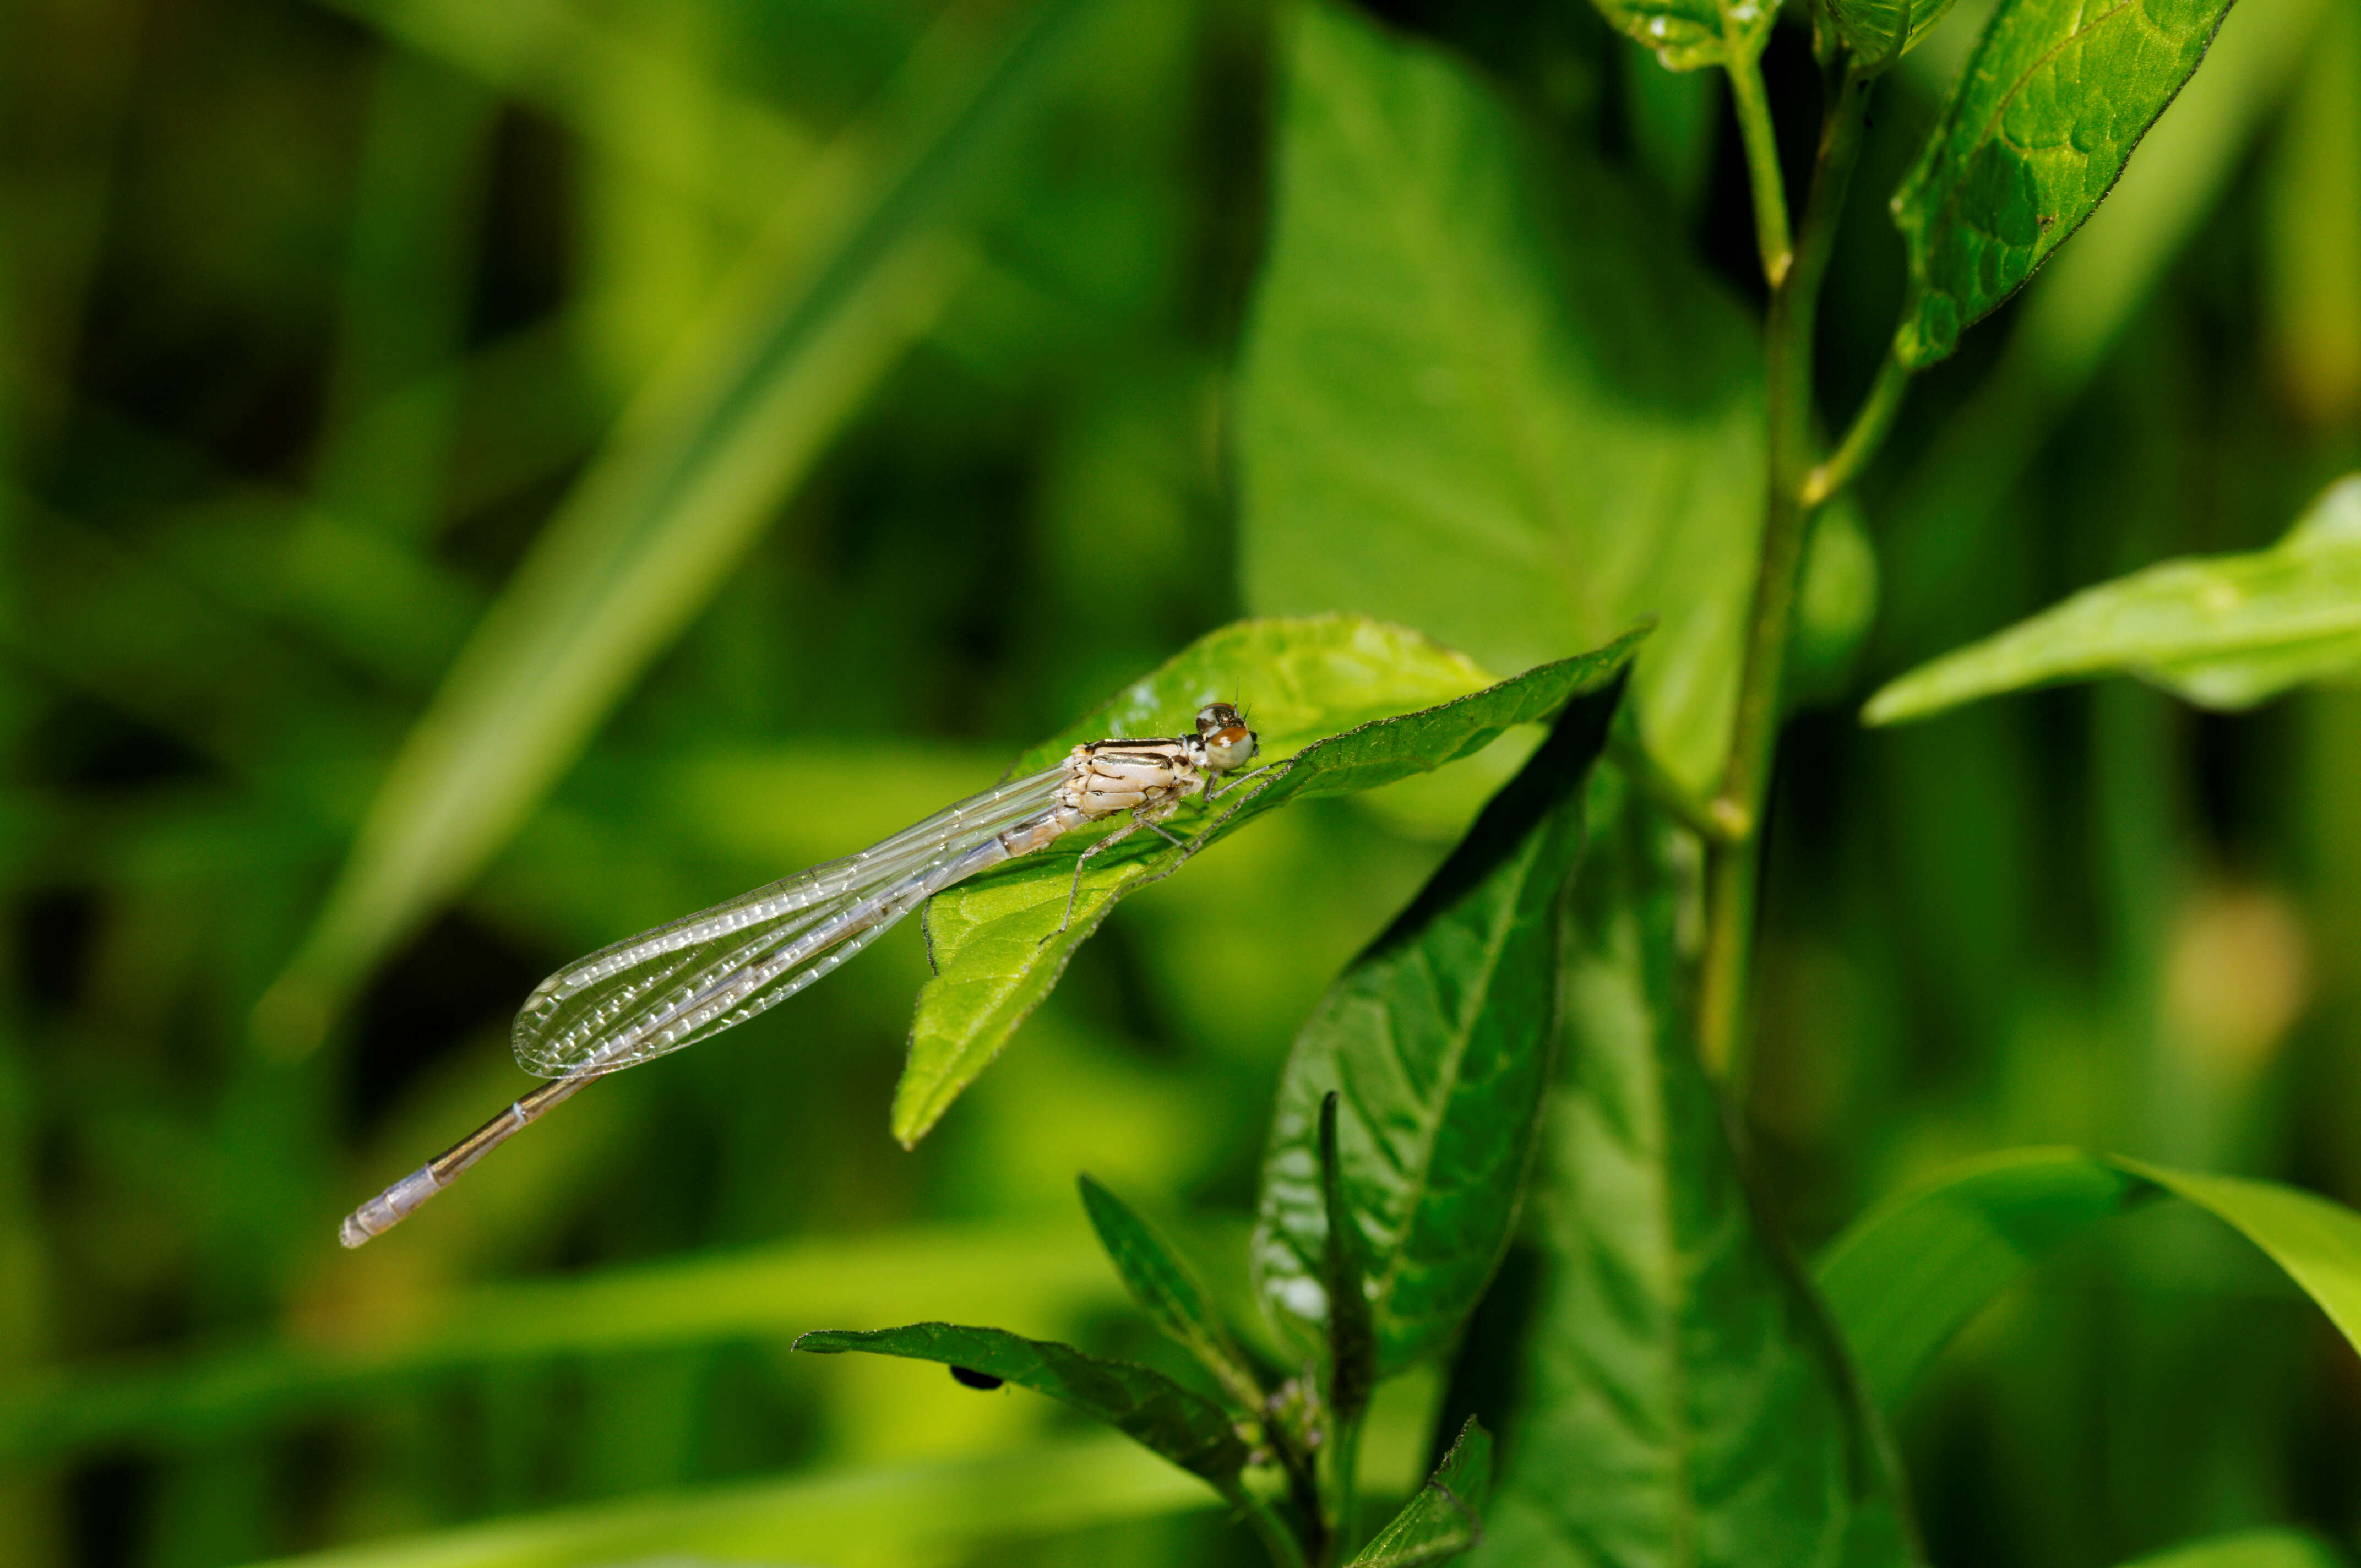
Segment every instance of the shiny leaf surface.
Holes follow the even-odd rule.
[[[1562,887],[1581,854],[1580,784],[1604,740],[1612,696],[1604,693],[1573,705],[1519,775],[1496,796],[1450,859],[1393,925],[1331,986],[1298,1036],[1279,1091],[1253,1251],[1257,1292],[1279,1330],[1307,1353],[1319,1344],[1330,1293],[1323,1277],[1326,1222],[1316,1134],[1325,1096],[1340,1092],[1343,1176],[1368,1257],[1379,1369],[1389,1374],[1447,1347],[1485,1288],[1510,1238],[1544,1097],[1556,1020],[1557,913]]]

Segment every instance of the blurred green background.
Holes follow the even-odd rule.
[[[1276,11],[1253,0],[746,0],[643,6],[581,0],[11,0],[0,13],[0,728],[10,761],[0,813],[13,960],[0,972],[0,1560],[195,1568],[402,1537],[417,1563],[630,1561],[685,1552],[821,1563],[1205,1563],[1253,1555],[1208,1496],[1020,1395],[973,1396],[925,1367],[786,1356],[799,1329],[962,1318],[1159,1359],[1092,1245],[1071,1182],[1088,1168],[1235,1275],[1268,1101],[1289,1036],[1323,985],[1441,859],[1499,768],[1270,818],[1124,907],[996,1067],[915,1154],[884,1130],[922,947],[909,928],[787,1008],[571,1103],[390,1239],[344,1254],[336,1219],[522,1089],[505,1026],[538,978],[580,951],[868,841],[998,774],[1009,758],[1203,630],[1238,615],[1230,380],[1264,233]],[[2308,692],[2241,718],[2203,717],[2126,682],[2039,694],[1872,736],[1850,716],[1876,681],[2103,578],[2177,553],[2259,548],[2361,454],[2361,10],[2349,0],[2241,0],[2210,60],[2084,235],[1919,392],[1861,496],[1883,591],[1867,642],[1815,651],[1816,696],[1783,747],[1749,1112],[1775,1204],[1805,1250],[1897,1184],[1949,1158],[2019,1143],[2075,1143],[2361,1195],[2361,696]],[[2361,1532],[2361,1364],[2278,1276],[2201,1218],[2158,1210],[2103,1234],[1983,1317],[1906,1409],[1900,1432],[1935,1562],[2098,1565],[2199,1532],[2275,1519]],[[1559,135],[1596,147],[1750,300],[1751,219],[1718,80],[1668,75],[1572,0],[1448,5],[1388,8],[1471,54]],[[1848,411],[1884,348],[1901,253],[1880,212],[1987,7],[1968,1],[1887,82],[1827,310],[1828,407]],[[1767,60],[1783,125],[1812,125],[1817,90],[1801,29],[1784,28]]]

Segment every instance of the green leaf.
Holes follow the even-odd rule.
[[[836,433],[941,308],[973,265],[968,247],[949,233],[974,170],[1008,125],[1059,84],[1058,60],[1092,0],[1047,0],[992,71],[980,72],[906,163],[869,181],[813,256],[802,233],[760,245],[639,396],[489,609],[392,763],[344,868],[296,956],[256,1012],[257,1040],[277,1055],[300,1056],[316,1047],[355,984],[387,950],[478,872],[577,758],[609,712],[710,598]],[[840,178],[828,158],[814,180]]]
[[[1823,0],[1827,16],[1856,59],[1856,69],[1880,72],[1922,41],[1927,33],[1947,15],[1954,0]]]
[[[1323,1097],[1318,1112],[1317,1136],[1318,1184],[1323,1222],[1319,1279],[1324,1297],[1323,1326],[1328,1408],[1338,1428],[1350,1428],[1365,1411],[1378,1376],[1376,1331],[1368,1296],[1368,1279],[1362,1264],[1358,1224],[1347,1193],[1338,1143],[1339,1094],[1332,1090]]]
[[[1252,1255],[1257,1291],[1274,1324],[1306,1354],[1320,1345],[1330,1296],[1322,1274],[1328,1229],[1316,1138],[1326,1097],[1343,1091],[1340,1139],[1345,1183],[1368,1252],[1379,1372],[1386,1376],[1447,1347],[1487,1286],[1510,1238],[1543,1102],[1555,1027],[1556,920],[1563,885],[1582,852],[1580,784],[1603,743],[1613,695],[1600,694],[1570,706],[1545,743],[1492,801],[1448,861],[1379,939],[1334,982],[1298,1036],[1278,1094]]]
[[[1815,1269],[1822,1296],[1845,1333],[1868,1397],[1889,1409],[1942,1343],[2003,1288],[2074,1234],[2154,1194],[2147,1183],[2074,1150],[2015,1149],[1958,1168],[1930,1186],[1898,1196],[1853,1224],[1828,1248]]]
[[[1447,1561],[1475,1547],[1483,1537],[1481,1512],[1489,1490],[1492,1444],[1490,1435],[1475,1418],[1470,1416],[1430,1481],[1351,1562],[1347,1568],[1417,1568]]]
[[[1911,283],[1894,351],[1905,366],[1918,369],[1951,354],[1960,332],[1996,308],[2084,221],[2110,191],[2140,138],[2197,68],[2230,5],[2226,0],[2001,0],[1919,159],[1894,198],[1894,213],[1907,247]]]
[[[1466,64],[1325,2],[1302,7],[1290,50],[1270,253],[1257,291],[1240,384],[1241,569],[1247,600],[1260,614],[1348,609],[1416,625],[1497,669],[1521,669],[1656,616],[1664,628],[1636,663],[1631,696],[1642,737],[1668,775],[1702,798],[1725,759],[1762,512],[1762,375],[1756,329],[1744,313],[1608,173],[1580,152],[1545,146]]]
[[[1777,17],[1778,5],[1771,0],[1593,0],[1609,24],[1653,51],[1665,69],[1682,71],[1749,62],[1761,54]]]
[[[1535,1201],[1546,1257],[1540,1300],[1520,1357],[1528,1406],[1504,1437],[1507,1465],[1476,1562],[1537,1568],[1609,1562],[1736,1564],[1770,1560],[1894,1565],[1915,1560],[1898,1481],[1875,1411],[1861,1400],[1839,1336],[1751,1201],[1728,1135],[1725,1111],[1686,1029],[1678,928],[1686,855],[1679,838],[1614,769],[1596,770],[1590,791],[1591,843],[1574,887],[1565,962],[1564,1069],[1552,1104]]]
[[[1078,1182],[1085,1207],[1101,1242],[1136,1300],[1164,1332],[1189,1350],[1221,1384],[1242,1410],[1260,1419],[1265,1400],[1259,1383],[1236,1348],[1199,1277],[1159,1235],[1104,1186],[1084,1174]]]
[[[2328,488],[2278,544],[2260,553],[2169,561],[2090,589],[2004,631],[1930,662],[1886,685],[1862,710],[1865,723],[1888,724],[1925,718],[1977,698],[2069,680],[2128,672],[2207,707],[2235,709],[2252,706],[2294,685],[2361,674],[2361,474]]]
[[[1368,790],[1476,753],[1515,725],[1546,720],[1575,696],[1604,685],[1628,662],[1640,634],[1475,692],[1476,667],[1410,632],[1348,616],[1244,622],[1209,634],[1058,741],[1029,753],[1017,766],[1042,766],[1079,739],[1180,733],[1204,701],[1241,697],[1274,764],[1224,800],[1209,804],[1194,841],[1206,843],[1291,800]],[[906,1067],[895,1096],[893,1133],[907,1146],[923,1136],[998,1053],[1119,897],[1175,870],[1184,854],[1153,835],[1140,834],[1088,864],[1076,889],[1075,866],[1090,838],[1078,832],[1005,870],[954,889],[935,900],[928,914],[937,973],[919,992]],[[1468,694],[1402,715],[1405,701],[1429,701],[1455,691]],[[1072,895],[1072,923],[1059,931]]]
[[[2160,1190],[2204,1208],[2246,1235],[2316,1301],[2347,1339],[2361,1349],[2361,1215],[2323,1198],[2275,1183],[2177,1170],[2124,1157],[2055,1149],[2009,1151],[1958,1168],[1866,1214],[1830,1245],[1817,1270],[1830,1309],[1856,1350],[1866,1387],[1883,1404],[1895,1401],[1949,1335],[2006,1286],[2073,1235]]]
[[[2346,1559],[2324,1541],[2303,1532],[2280,1529],[2264,1529],[2230,1534],[2187,1543],[2137,1560],[2125,1568],[2344,1568]]]
[[[1115,1428],[1179,1466],[1219,1486],[1229,1486],[1245,1465],[1248,1453],[1226,1412],[1153,1369],[1091,1355],[1057,1342],[1029,1340],[1005,1331],[940,1323],[921,1323],[877,1331],[818,1331],[798,1336],[793,1348],[815,1354],[868,1353],[929,1361],[972,1370],[1043,1393]]]

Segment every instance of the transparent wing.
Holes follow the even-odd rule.
[[[525,1069],[550,1079],[615,1070],[696,1043],[783,1001],[827,973],[896,922],[912,905],[884,898],[1055,805],[1063,768],[1033,774],[962,801],[850,858],[828,862],[595,952],[547,979],[529,997],[512,1026],[514,1054]]]

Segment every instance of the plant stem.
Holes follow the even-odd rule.
[[[1775,291],[1785,280],[1793,260],[1793,246],[1774,131],[1758,58],[1750,57],[1741,63],[1730,62],[1727,69],[1747,160],[1761,259],[1767,284]]]
[[[1333,1520],[1328,1549],[1330,1562],[1339,1562],[1352,1549],[1356,1495],[1357,1452],[1364,1422],[1357,1414],[1351,1420],[1339,1422],[1332,1428],[1331,1480],[1333,1490]]]
[[[1884,441],[1913,374],[1895,355],[1889,353],[1852,423],[1834,454],[1815,466],[1807,476],[1801,500],[1807,509],[1816,509],[1845,488]]]
[[[1256,1494],[1239,1477],[1219,1486],[1224,1497],[1244,1516],[1262,1540],[1276,1568],[1311,1568],[1301,1542],[1271,1507],[1269,1500]]]
[[[1745,979],[1749,965],[1762,812],[1781,713],[1782,675],[1811,507],[1805,493],[1813,465],[1812,422],[1814,346],[1817,301],[1861,145],[1869,82],[1840,65],[1831,85],[1794,263],[1773,289],[1766,327],[1768,486],[1765,523],[1727,770],[1721,790],[1708,809],[1728,839],[1710,844],[1707,885],[1707,936],[1697,1016],[1700,1048],[1710,1069],[1727,1080],[1740,1077]]]

